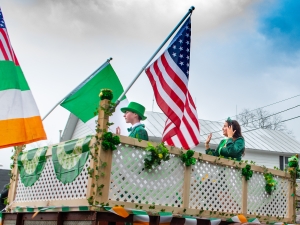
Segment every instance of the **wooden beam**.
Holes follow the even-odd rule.
[[[183,190],[183,208],[187,209],[188,207],[189,209],[190,195],[190,186],[191,174],[191,170],[192,172],[191,166],[186,167],[185,165],[184,179]]]
[[[17,162],[19,153],[22,151],[22,147],[24,146],[20,145],[22,146],[17,146],[15,150],[14,156],[14,160],[13,164],[14,166],[12,170],[11,171],[10,186],[8,194],[8,198],[7,199],[10,205],[13,201],[14,201],[16,193],[17,186],[19,177],[18,163]]]
[[[112,151],[110,150],[105,150],[102,148],[101,141],[98,147],[99,151],[97,167],[99,169],[94,171],[99,177],[98,181],[95,179],[94,183],[96,184],[94,189],[95,197],[95,206],[96,204],[97,206],[96,201],[100,203],[103,202],[107,202],[108,200],[110,184],[110,180],[112,161]],[[105,111],[106,110],[108,110],[110,105],[110,101],[105,99],[105,100],[100,101],[100,106],[98,114],[98,126],[99,130],[97,134],[99,140],[102,136],[104,132],[108,130],[108,125],[109,117]],[[97,190],[99,186],[104,185],[101,191]],[[105,167],[102,166],[103,163],[107,163]]]
[[[242,199],[241,206],[242,206],[241,208],[242,214],[247,214],[247,208],[248,192],[248,183],[243,175],[242,180]]]

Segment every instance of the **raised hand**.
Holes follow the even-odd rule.
[[[205,142],[205,145],[208,145],[210,142],[212,137],[212,133],[210,133],[207,138]]]
[[[116,129],[116,134],[119,135],[120,135],[121,131],[119,125]]]
[[[235,129],[234,131],[232,126],[228,126],[227,130],[227,134],[228,138],[233,138],[233,136],[236,131]]]

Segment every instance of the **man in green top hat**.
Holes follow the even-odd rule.
[[[145,107],[138,103],[134,102],[130,102],[128,106],[120,109],[124,113],[124,117],[126,121],[126,123],[131,123],[132,127],[127,130],[130,132],[129,137],[131,137],[139,139],[148,141],[148,134],[144,127],[145,127],[145,125],[140,123],[141,120],[145,120],[147,117],[144,116],[145,111]],[[116,131],[117,134],[120,134],[120,128],[118,127]]]

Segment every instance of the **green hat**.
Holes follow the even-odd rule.
[[[125,112],[128,111],[138,114],[142,119],[143,120],[145,120],[147,117],[144,116],[145,111],[145,107],[142,105],[138,103],[134,102],[130,102],[128,106],[120,109],[123,113],[127,113]]]

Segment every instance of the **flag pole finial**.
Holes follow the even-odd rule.
[[[191,6],[189,10],[189,11],[191,14],[194,9],[195,11],[195,7],[193,6]]]
[[[114,59],[111,57],[108,59],[107,58],[107,63],[108,63]]]

